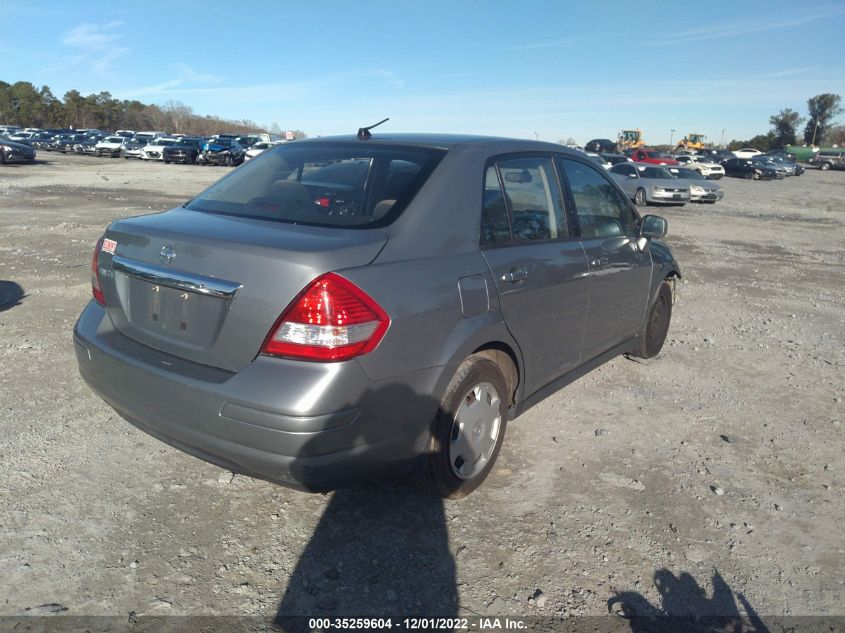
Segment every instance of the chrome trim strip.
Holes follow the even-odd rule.
[[[116,271],[155,284],[201,294],[231,300],[243,284],[191,273],[177,272],[149,264],[139,262],[118,256],[112,256],[112,268]]]

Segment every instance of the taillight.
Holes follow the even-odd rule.
[[[305,360],[322,361],[342,361],[373,351],[383,337],[390,323],[389,317],[377,303],[353,283],[334,273],[328,273],[312,281],[293,301],[275,323],[261,349],[261,353]]]
[[[102,246],[104,237],[101,237],[97,242],[92,256],[91,273],[92,295],[93,293],[93,299],[105,307],[105,299],[100,284],[98,270],[99,272],[99,256]]]

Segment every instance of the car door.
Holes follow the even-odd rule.
[[[517,343],[523,356],[525,393],[530,394],[556,379],[580,362],[587,306],[589,283],[586,257],[580,243],[573,235],[565,213],[564,201],[552,156],[502,157],[489,163],[485,175],[481,240],[482,252],[493,276],[504,321]]]
[[[638,334],[644,319],[651,283],[652,262],[649,249],[641,250],[638,246],[635,212],[624,196],[602,173],[586,163],[570,157],[558,157],[557,162],[565,181],[581,244],[586,254],[590,272],[589,300],[582,357],[584,361],[593,358]]]

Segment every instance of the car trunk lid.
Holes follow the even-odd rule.
[[[254,359],[270,329],[283,310],[309,282],[323,273],[371,263],[387,241],[383,229],[354,230],[286,224],[277,222],[191,211],[179,208],[169,212],[117,221],[110,226],[99,259],[99,274],[110,320],[121,333],[143,344],[195,362],[236,372]]]

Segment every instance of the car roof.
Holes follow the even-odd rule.
[[[355,134],[311,138],[295,141],[296,144],[333,142],[412,146],[449,150],[456,149],[476,149],[483,148],[492,153],[501,153],[525,151],[551,151],[584,157],[583,153],[565,147],[556,143],[532,140],[479,135],[400,133],[380,134],[373,132],[371,139],[359,140]]]

